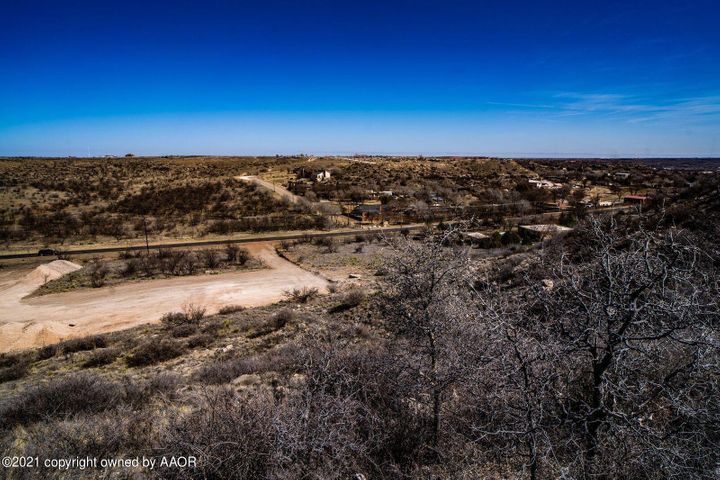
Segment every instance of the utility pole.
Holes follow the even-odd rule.
[[[148,236],[146,218],[144,214],[143,216],[143,226],[146,243],[146,249],[148,256],[149,254],[149,245]]]

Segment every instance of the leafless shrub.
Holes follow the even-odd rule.
[[[107,341],[105,337],[100,335],[95,335],[67,340],[58,344],[56,349],[64,354],[69,354],[82,351],[92,350],[96,348],[103,348],[107,346]]]
[[[324,247],[324,253],[332,253],[337,252],[338,247],[337,243],[334,238],[328,237],[318,237],[313,240],[314,244],[320,247]]]
[[[207,333],[201,333],[188,338],[187,344],[189,348],[206,347],[210,345],[214,342],[215,338],[214,336]]]
[[[168,326],[182,325],[188,322],[187,316],[182,312],[168,312],[161,317],[161,323],[162,323]]]
[[[201,383],[210,384],[220,384],[229,382],[238,377],[245,374],[260,374],[273,371],[283,372],[297,370],[298,366],[302,361],[302,350],[297,344],[287,344],[257,355],[241,357],[220,358],[205,364],[193,374],[193,379]]]
[[[154,339],[136,348],[126,359],[127,365],[131,367],[140,367],[154,364],[175,358],[185,353],[185,346],[180,342],[176,340],[166,339]]]
[[[131,277],[135,275],[139,272],[140,268],[140,260],[135,258],[131,258],[124,262],[120,270],[120,274],[125,277]]]
[[[289,299],[297,303],[306,303],[311,300],[315,298],[319,295],[319,290],[315,287],[303,287],[301,288],[295,288],[289,291],[284,292],[284,295]]]
[[[192,325],[197,326],[204,317],[206,312],[206,308],[196,305],[190,303],[183,306],[183,312],[171,312],[164,314],[160,322],[169,327],[177,327],[183,325]]]
[[[235,244],[227,244],[225,249],[227,261],[231,263],[236,263],[240,265],[245,265],[250,258],[250,254],[248,250],[241,248]]]
[[[26,433],[26,442],[18,444],[12,454],[17,455],[46,458],[78,458],[93,457],[97,455],[134,456],[142,455],[148,446],[148,434],[153,431],[153,416],[144,411],[138,411],[125,405],[115,410],[90,413],[57,420],[44,421],[31,426]],[[34,468],[35,479],[42,471],[42,478],[62,478],[63,474],[49,469],[39,470]],[[17,479],[33,478],[31,474],[27,477],[12,477]]]
[[[194,334],[197,330],[197,324],[188,322],[182,323],[172,327],[170,333],[173,337],[178,338],[182,338],[187,337]]]
[[[287,308],[283,308],[277,312],[272,316],[273,326],[277,329],[282,328],[288,323],[292,321],[295,317],[295,312],[291,309]]]
[[[18,395],[4,400],[0,406],[0,425],[8,428],[15,425],[32,423],[48,417],[63,418],[79,412],[96,412],[112,408],[123,395],[122,388],[117,384],[106,380],[101,377],[82,373],[78,373],[55,378],[46,383],[29,388]]]
[[[58,348],[57,344],[52,344],[41,347],[37,351],[37,360],[45,360],[54,357],[58,352]]]
[[[199,254],[203,261],[205,268],[211,269],[215,269],[221,266],[222,262],[220,256],[220,252],[212,249],[199,250]]]
[[[272,398],[256,397],[241,399],[230,389],[209,390],[191,414],[172,418],[169,425],[160,438],[157,452],[162,455],[191,455],[198,458],[198,467],[192,470],[192,478],[267,478],[269,472],[271,459],[268,455],[273,449],[273,421],[275,417]],[[158,473],[162,478],[173,479],[189,478],[181,469],[161,468]]]
[[[221,307],[218,312],[221,315],[228,315],[240,312],[246,309],[241,305],[227,305],[222,307]]]
[[[187,319],[191,322],[197,324],[205,317],[206,309],[205,307],[199,306],[191,303],[184,306],[184,312]]]
[[[362,303],[366,296],[365,292],[362,288],[358,287],[353,287],[342,295],[340,302],[335,306],[330,309],[330,313],[335,313],[351,309],[356,307]]]
[[[94,351],[83,363],[82,368],[93,368],[106,365],[112,363],[121,355],[121,351],[116,348],[105,348]]]
[[[89,264],[85,268],[87,272],[90,279],[91,285],[94,288],[98,288],[104,285],[106,278],[109,273],[109,269],[106,263],[98,259],[95,259]]]
[[[29,361],[23,360],[8,366],[0,368],[0,383],[3,383],[20,379],[24,377],[27,373],[29,369],[30,363]]]

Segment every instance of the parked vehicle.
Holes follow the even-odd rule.
[[[38,256],[54,256],[58,254],[58,253],[55,249],[49,248],[41,248],[38,252]]]

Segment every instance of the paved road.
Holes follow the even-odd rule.
[[[294,240],[308,237],[312,238],[353,236],[358,234],[387,233],[398,232],[405,229],[414,230],[425,228],[425,224],[411,224],[411,225],[364,229],[357,229],[329,232],[283,234],[279,235],[258,237],[249,237],[238,239],[211,240],[173,243],[151,244],[149,249],[165,249],[220,245],[231,243],[236,244],[247,244],[270,241]],[[146,250],[146,245],[135,245],[133,246],[126,246],[62,250],[62,252],[69,255],[110,253],[114,252]],[[0,254],[0,260],[36,257],[37,253],[18,253],[14,254]],[[602,213],[612,211],[632,209],[632,206],[618,206],[589,210],[590,213],[595,212]],[[530,214],[526,216],[559,217],[561,212],[546,212],[537,214]],[[508,217],[509,221],[518,220],[523,217]]]
[[[150,244],[149,249],[161,249],[184,248],[203,246],[224,245],[229,243],[240,244],[300,239],[304,238],[337,237],[379,233],[387,233],[398,232],[404,229],[413,230],[424,228],[425,224],[414,224],[406,226],[390,227],[367,229],[356,229],[345,231],[329,232],[284,234],[280,235],[234,239],[213,240],[176,243]],[[73,255],[83,254],[104,253],[145,250],[146,245],[127,246],[61,250],[64,254]],[[6,254],[0,255],[0,260],[37,257],[37,253],[22,253],[18,254]]]

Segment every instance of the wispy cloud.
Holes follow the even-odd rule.
[[[524,109],[530,111],[544,110],[557,117],[575,117],[610,118],[629,123],[658,122],[675,122],[679,124],[700,122],[701,123],[720,121],[720,95],[672,98],[646,95],[599,92],[562,92],[549,95],[544,101],[520,103],[488,102],[493,105],[503,105],[513,109]]]

